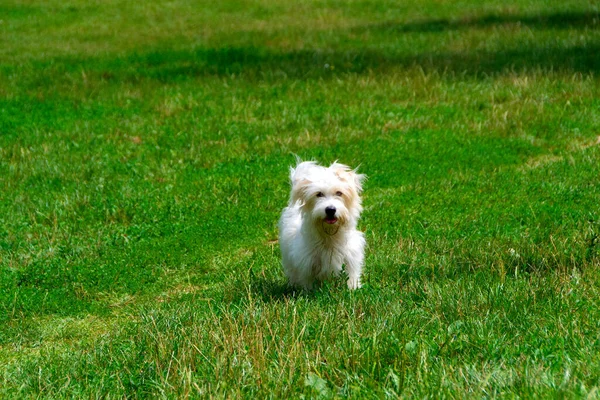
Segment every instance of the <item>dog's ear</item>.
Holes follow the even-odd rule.
[[[336,161],[330,168],[333,169],[333,172],[341,181],[351,183],[352,179],[350,175],[352,171],[346,166],[342,164],[338,164]]]
[[[309,185],[312,183],[310,180],[303,178],[305,179],[298,180],[292,184],[292,188],[290,200],[290,204],[294,204],[299,201],[303,202],[306,197]]]
[[[347,166],[336,162],[332,166],[334,169],[334,174],[341,180],[350,184],[354,186],[359,195],[362,191],[362,182],[366,179],[366,175],[362,174],[358,174],[356,169],[352,170]]]
[[[367,179],[366,175],[357,173],[355,169],[349,173],[354,181],[355,186],[358,194],[361,194],[363,189],[362,186],[363,182]]]

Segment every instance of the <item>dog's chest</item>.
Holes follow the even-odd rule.
[[[337,248],[333,247],[329,248],[325,247],[321,247],[315,253],[314,252],[312,266],[314,276],[324,275],[328,275],[332,273],[336,273],[340,271],[343,263],[343,255]]]

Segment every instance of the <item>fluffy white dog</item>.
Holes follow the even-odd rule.
[[[361,286],[360,279],[363,265],[365,241],[363,233],[357,230],[356,226],[362,210],[361,202],[362,182],[366,177],[337,162],[326,168],[314,162],[300,162],[295,168],[290,168],[291,194],[288,206],[283,210],[279,223],[279,240],[281,249],[283,269],[289,280],[289,284],[311,290],[315,280],[321,281],[332,275],[338,275],[345,263],[349,289],[356,289]]]

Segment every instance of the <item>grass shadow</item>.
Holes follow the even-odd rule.
[[[347,291],[345,281],[333,279],[323,282],[317,282],[315,286],[312,290],[306,290],[299,288],[289,286],[286,280],[282,279],[270,278],[263,276],[251,276],[246,278],[240,278],[231,287],[231,291],[224,297],[232,303],[237,303],[249,298],[258,299],[265,303],[279,302],[296,299],[317,299],[324,296],[330,296],[332,292],[343,291]]]
[[[246,48],[212,49],[202,49],[189,53],[160,52],[142,56],[136,56],[126,62],[128,68],[120,71],[118,66],[106,66],[111,73],[103,72],[103,76],[114,80],[137,81],[147,79],[170,82],[211,75],[223,76],[240,75],[252,79],[277,79],[286,78],[301,79],[330,78],[343,73],[363,73],[371,71],[384,73],[394,68],[419,67],[428,72],[432,72],[475,75],[491,75],[508,71],[548,70],[587,73],[600,71],[600,43],[589,46],[557,47],[543,47],[526,46],[516,49],[493,51],[480,50],[471,52],[433,52],[414,55],[392,54],[372,50],[358,51],[331,51],[307,50],[285,53],[270,52],[264,49]],[[323,67],[333,63],[337,66],[334,72]]]
[[[414,32],[418,33],[437,32],[478,28],[487,28],[505,25],[515,25],[527,27],[533,29],[596,29],[600,26],[600,13],[593,11],[567,12],[549,14],[527,15],[497,14],[491,14],[478,17],[472,17],[468,16],[457,19],[431,19],[407,23],[387,22],[360,27],[354,30],[357,34],[363,31],[378,31],[404,33]]]
[[[238,32],[243,36],[252,37],[247,43],[229,47],[225,43],[215,47],[205,46],[192,49],[177,50],[158,44],[155,48],[115,57],[74,59],[69,57],[35,63],[44,73],[34,76],[32,86],[45,85],[50,76],[55,80],[57,71],[64,75],[80,75],[82,70],[86,72],[87,79],[118,83],[151,80],[168,83],[210,76],[240,76],[249,80],[312,79],[328,79],[347,73],[385,73],[393,69],[417,67],[429,72],[476,76],[485,76],[514,71],[542,70],[575,73],[592,73],[600,71],[600,41],[589,34],[600,26],[599,12],[583,12],[568,12],[543,15],[489,15],[476,18],[466,17],[458,20],[434,19],[408,23],[384,22],[334,30],[337,46],[326,42],[301,49],[286,49],[263,45],[265,39],[256,32]],[[398,35],[416,34],[422,43],[422,35],[432,35],[424,39],[435,43],[445,31],[477,29],[505,25],[523,26],[541,31],[572,30],[574,38],[584,33],[588,41],[558,40],[548,43],[548,34],[544,35],[545,40],[521,42],[509,41],[507,47],[493,49],[471,48],[436,50],[415,50],[410,44],[414,36],[407,36],[403,45],[398,44]],[[354,42],[363,35],[371,38],[359,46],[344,45],[344,38]]]
[[[250,282],[245,283],[246,290],[252,297],[261,299],[264,302],[274,302],[281,301],[303,295],[303,293],[287,285],[287,283],[280,280],[272,279],[264,277],[258,277],[256,276],[251,278]]]
[[[212,48],[203,47],[192,50],[172,50],[166,49],[134,54],[116,59],[85,61],[88,65],[74,67],[78,71],[82,69],[96,71],[103,79],[134,81],[148,79],[169,82],[205,76],[223,76],[240,75],[252,79],[302,79],[334,77],[342,73],[384,72],[396,68],[419,67],[432,72],[475,75],[489,75],[510,71],[547,70],[586,73],[600,71],[600,41],[591,40],[587,43],[557,41],[552,44],[530,41],[499,49],[465,49],[441,51],[414,51],[408,46],[397,47],[397,34],[413,32],[435,34],[448,30],[485,28],[490,26],[511,25],[525,26],[541,30],[572,29],[574,33],[588,31],[600,26],[598,13],[590,11],[527,16],[515,15],[492,15],[456,20],[440,19],[409,23],[386,22],[338,30],[335,35],[342,38],[365,34],[375,35],[377,46],[367,43],[360,49],[339,46],[333,47],[287,50],[257,45]]]

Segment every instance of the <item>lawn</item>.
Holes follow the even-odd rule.
[[[592,1],[492,0],[239,1],[5,0],[0,6],[0,398],[245,398],[522,397],[597,398],[600,394],[600,7]],[[326,163],[338,160],[367,174],[360,225],[368,244],[362,289],[349,292],[343,279],[329,281],[310,293],[288,289],[280,264],[276,222],[289,194],[288,169],[297,156]]]

